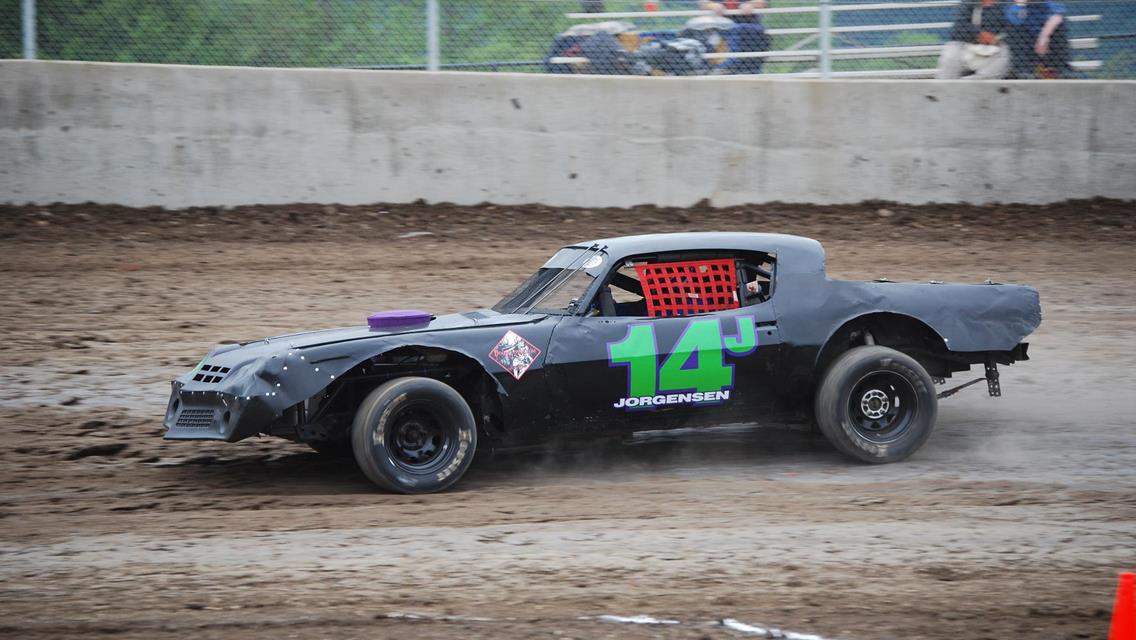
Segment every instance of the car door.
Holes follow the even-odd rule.
[[[614,432],[637,429],[706,424],[735,420],[758,420],[774,400],[773,384],[781,347],[773,304],[768,301],[750,306],[682,317],[632,317],[566,316],[554,329],[545,365],[550,391],[558,408],[558,422],[573,431]]]

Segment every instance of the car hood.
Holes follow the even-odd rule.
[[[285,335],[237,344],[220,345],[214,349],[193,369],[175,380],[167,409],[166,427],[180,439],[211,439],[238,440],[256,433],[267,424],[280,417],[287,408],[310,397],[365,359],[391,346],[421,342],[425,344],[445,342],[439,335],[449,331],[539,322],[547,316],[530,314],[501,314],[488,309],[440,316],[420,324],[387,330],[375,330],[366,326],[332,329]],[[178,426],[182,410],[212,416],[207,424]],[[402,337],[410,334],[426,334],[419,336]]]
[[[474,326],[479,322],[467,314],[449,314],[435,317],[427,323],[411,325],[383,330],[373,329],[366,325],[319,330],[282,335],[264,339],[267,343],[299,348],[305,348],[340,342],[390,335],[450,330]]]
[[[448,331],[479,326],[509,325],[529,323],[543,319],[544,315],[524,314],[503,314],[490,310],[477,310],[467,312],[435,316],[430,322],[391,329],[373,329],[366,325],[319,330],[282,335],[233,345],[224,345],[213,350],[210,355],[215,356],[237,350],[250,351],[259,351],[267,347],[277,349],[281,347],[303,349],[394,335]]]

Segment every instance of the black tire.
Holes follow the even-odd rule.
[[[841,452],[860,461],[878,464],[900,461],[908,457],[924,444],[932,432],[937,417],[937,396],[931,377],[916,360],[901,352],[881,346],[862,346],[850,350],[841,355],[824,374],[816,394],[814,407],[817,425],[827,440]]]
[[[367,477],[381,488],[398,493],[430,493],[444,490],[454,484],[468,468],[474,457],[477,441],[476,423],[472,411],[462,396],[451,387],[435,379],[416,377],[405,377],[390,381],[373,390],[359,406],[352,425],[351,444],[356,462]]]

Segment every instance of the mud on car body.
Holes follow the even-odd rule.
[[[895,462],[909,456],[925,442],[934,426],[938,399],[985,379],[990,395],[1000,395],[997,366],[1028,359],[1025,339],[1040,323],[1039,295],[1030,287],[989,283],[977,285],[839,281],[826,278],[823,247],[814,240],[789,235],[745,233],[682,233],[611,238],[565,247],[493,308],[440,316],[422,312],[378,312],[363,326],[294,334],[214,348],[195,369],[174,380],[165,419],[166,439],[238,441],[261,433],[307,443],[320,452],[351,454],[367,476],[383,489],[411,493],[439,491],[457,482],[478,451],[681,426],[808,419],[844,454],[871,463]],[[983,377],[941,392],[934,386],[976,365]]]

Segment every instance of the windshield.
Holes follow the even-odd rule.
[[[565,315],[573,312],[600,271],[605,255],[595,246],[587,248],[571,247],[560,250],[543,266],[494,306],[493,310],[503,313],[522,313],[533,312]]]

